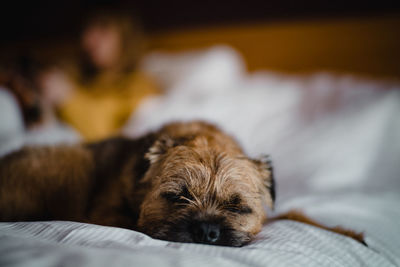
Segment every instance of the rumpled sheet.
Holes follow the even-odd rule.
[[[274,211],[268,211],[271,216],[294,208],[303,210],[309,216],[328,226],[340,225],[365,233],[367,247],[347,237],[297,222],[289,221],[279,221],[268,224],[251,244],[241,248],[218,247],[208,245],[175,243],[153,239],[141,233],[125,229],[70,222],[32,222],[0,223],[0,266],[230,266],[400,266],[400,84],[383,82],[327,73],[304,76],[292,76],[266,72],[246,74],[244,65],[239,55],[228,47],[216,47],[204,52],[195,52],[181,55],[153,54],[146,59],[143,66],[148,72],[153,72],[168,89],[166,95],[150,99],[134,114],[124,130],[126,135],[137,136],[172,120],[205,119],[219,124],[223,129],[236,137],[250,156],[255,157],[265,154],[270,154],[274,163],[278,197]]]
[[[331,224],[339,223],[365,230],[367,247],[347,237],[296,222],[288,221],[281,221],[268,224],[251,244],[241,248],[219,247],[208,245],[175,243],[153,239],[141,233],[125,229],[72,222],[34,222],[0,223],[0,266],[199,266],[327,266],[399,266],[398,220],[400,213],[397,205],[400,200],[398,195],[386,194],[366,197],[362,194],[297,198],[290,206],[305,206],[310,215]],[[339,199],[333,203],[332,199]]]

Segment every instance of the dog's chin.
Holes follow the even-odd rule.
[[[215,245],[220,246],[241,247],[249,243],[252,239],[252,235],[246,232],[229,229],[225,229],[221,234],[220,239],[215,242],[211,243],[201,243],[204,244]],[[168,241],[186,243],[200,243],[195,241],[189,231],[177,231],[171,228],[170,229],[150,234],[150,236],[159,239]]]

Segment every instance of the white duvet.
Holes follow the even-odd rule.
[[[349,238],[304,224],[290,221],[278,221],[265,226],[262,231],[252,243],[242,248],[219,247],[207,245],[174,243],[153,239],[141,233],[124,229],[71,222],[34,222],[0,223],[0,266],[366,266],[400,266],[400,85],[325,73],[297,77],[271,73],[245,74],[243,64],[239,56],[229,48],[217,47],[204,52],[197,52],[181,55],[154,54],[148,57],[143,67],[154,74],[169,88],[167,94],[147,100],[124,129],[125,134],[135,136],[156,128],[171,120],[204,119],[218,123],[222,128],[236,137],[250,156],[256,157],[263,154],[270,154],[274,163],[278,197],[274,213],[280,213],[292,208],[301,209],[312,218],[331,226],[340,225],[365,233],[368,248]],[[0,146],[0,150],[8,145],[4,141]]]

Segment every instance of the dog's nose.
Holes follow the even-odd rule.
[[[194,225],[193,230],[193,237],[195,242],[201,243],[205,243],[212,244],[219,240],[220,234],[220,226],[217,224],[205,222],[199,222]]]

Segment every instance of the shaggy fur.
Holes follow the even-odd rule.
[[[260,230],[266,218],[264,207],[266,205],[272,208],[275,196],[271,165],[267,160],[256,160],[248,158],[232,137],[228,136],[212,125],[202,122],[170,123],[158,131],[137,139],[113,138],[101,142],[71,146],[39,147],[28,147],[5,157],[0,162],[0,221],[38,220],[70,220],[135,229],[156,238],[173,241],[205,243],[218,245],[241,246],[249,242]]]

